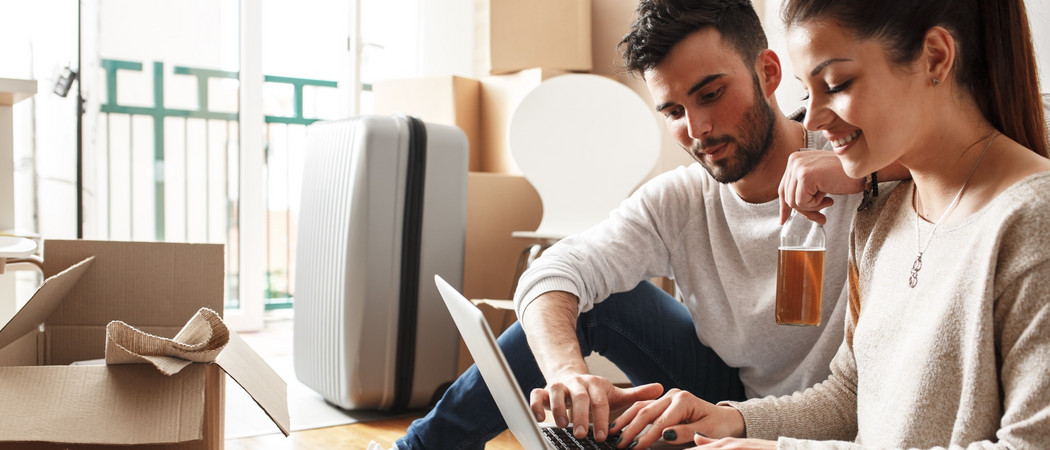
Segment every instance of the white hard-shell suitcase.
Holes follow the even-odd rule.
[[[297,270],[294,305],[294,366],[297,379],[340,408],[395,410],[423,407],[436,401],[456,376],[458,335],[432,280],[435,273],[461,285],[465,239],[468,145],[464,132],[455,127],[425,123],[413,117],[397,116],[364,116],[338,121],[318,122],[308,126],[308,148],[305,156],[297,251]]]

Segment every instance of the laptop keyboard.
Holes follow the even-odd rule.
[[[546,439],[557,449],[583,449],[588,450],[593,449],[602,450],[615,449],[615,447],[606,442],[598,442],[593,439],[593,430],[589,431],[587,436],[583,439],[577,439],[572,433],[572,428],[544,427],[541,430]]]

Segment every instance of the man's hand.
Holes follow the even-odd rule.
[[[532,411],[539,421],[544,419],[544,406],[550,408],[558,426],[565,427],[570,422],[565,409],[571,406],[574,434],[579,438],[586,437],[588,425],[593,419],[595,440],[603,442],[608,434],[609,410],[624,407],[638,400],[653,400],[662,393],[662,387],[658,384],[626,389],[617,388],[608,379],[590,375],[581,351],[575,329],[576,325],[578,298],[570,293],[559,291],[550,291],[536,298],[522,313],[521,323],[536,361],[548,384],[544,389],[534,390],[530,395]]]
[[[610,410],[620,409],[639,401],[658,399],[663,390],[662,385],[655,383],[637,387],[623,388],[617,387],[607,379],[599,376],[584,374],[561,377],[552,381],[543,389],[534,389],[530,396],[531,409],[538,422],[545,419],[545,409],[550,409],[557,426],[566,428],[570,421],[566,410],[572,409],[571,421],[574,425],[573,433],[578,439],[587,436],[589,422],[594,422],[594,439],[603,442],[608,434],[608,425],[610,418]]]
[[[809,219],[823,225],[827,218],[818,211],[831,205],[835,202],[826,196],[830,194],[850,194],[862,192],[864,188],[864,180],[851,178],[845,174],[839,159],[834,153],[827,151],[801,151],[790,154],[778,191],[780,199],[780,223],[785,223],[792,208]]]
[[[613,433],[619,432],[621,441],[626,443],[637,442],[633,448],[647,448],[660,439],[672,444],[686,444],[692,442],[696,433],[711,437],[744,437],[745,425],[742,415],[734,408],[726,406],[716,406],[701,399],[686,391],[672,389],[659,399],[635,403],[617,419],[609,431]]]

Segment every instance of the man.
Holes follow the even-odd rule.
[[[785,168],[799,148],[822,148],[827,142],[820,134],[812,134],[780,112],[774,93],[783,76],[777,55],[768,49],[759,19],[747,0],[642,0],[630,31],[620,44],[627,69],[643,77],[675,140],[699,162],[661,175],[642,186],[603,222],[550,248],[521,277],[515,299],[519,321],[498,339],[538,419],[548,405],[558,426],[574,423],[577,437],[585,436],[588,423],[607,424],[612,410],[657,397],[666,389],[680,388],[712,402],[794,392],[820,382],[828,375],[828,363],[842,341],[848,233],[865,182],[846,178],[837,164],[838,186],[830,191],[853,192],[823,211],[827,241],[823,319],[820,327],[781,327],[774,322],[775,282],[782,203],[777,200],[782,177],[789,192],[809,192],[796,186],[800,179],[784,177]],[[398,448],[478,448],[507,427],[474,366],[450,388],[432,412],[411,425],[406,436],[396,442]],[[582,357],[596,351],[615,363],[637,387],[622,388],[589,373]],[[644,280],[660,276],[673,277],[681,293],[681,303]],[[826,207],[833,201],[816,191],[798,202]],[[607,428],[594,426],[595,439],[606,440]],[[692,436],[682,436],[674,442],[689,442]]]

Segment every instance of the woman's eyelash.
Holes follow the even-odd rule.
[[[850,86],[853,80],[851,80],[835,86],[830,87],[826,90],[826,94],[830,94],[829,95],[838,93],[844,90]],[[807,91],[803,91],[800,98],[800,101],[805,102],[810,99],[810,93]]]
[[[840,92],[844,90],[850,86],[853,80],[851,80],[835,86],[829,86],[829,89],[825,92],[828,94],[834,94]]]

